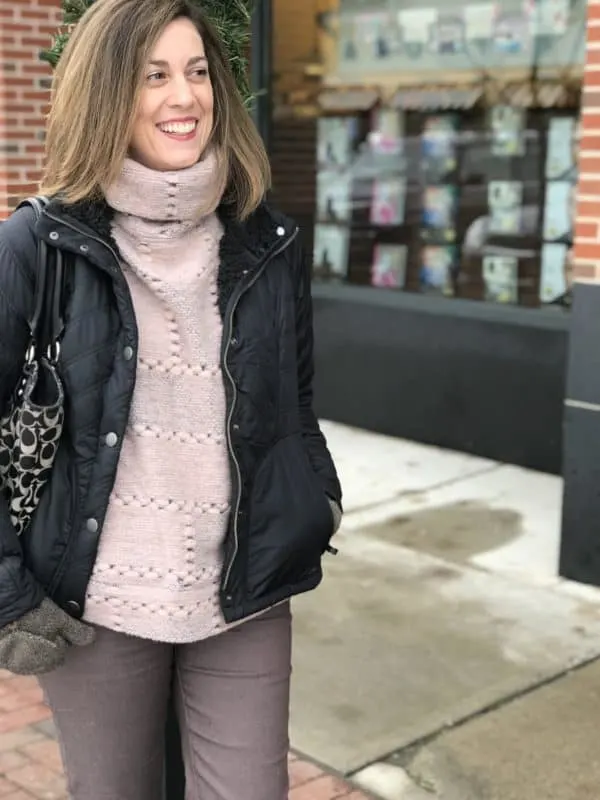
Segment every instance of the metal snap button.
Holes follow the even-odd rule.
[[[77,615],[81,615],[81,607],[78,602],[73,600],[69,600],[66,604],[67,608],[72,614]]]
[[[80,251],[84,253],[90,252],[89,251],[89,246],[84,244],[80,246]]]
[[[278,236],[283,236],[285,233],[285,228],[281,226],[278,226],[276,232]]]
[[[234,431],[239,431],[240,429],[240,428],[239,424],[235,423],[234,423],[232,427]]]
[[[88,532],[95,533],[97,532],[99,528],[99,524],[97,520],[94,518],[89,518],[86,523],[86,528]]]
[[[105,444],[109,447],[115,447],[118,442],[118,437],[116,433],[114,432],[110,432],[106,435],[105,440]]]
[[[54,241],[58,240],[59,239],[59,235],[58,232],[54,231],[53,231],[49,234],[49,238]]]
[[[133,348],[129,346],[126,346],[123,350],[123,356],[126,361],[130,361],[133,357],[134,353]]]

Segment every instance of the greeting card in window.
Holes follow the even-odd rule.
[[[391,226],[403,224],[404,218],[406,195],[406,179],[398,177],[377,179],[374,183],[371,210],[371,223],[379,226]]]
[[[515,235],[521,233],[522,221],[522,208],[523,184],[518,181],[491,181],[488,186],[488,202],[490,218],[489,228],[491,233],[510,235]]]
[[[574,180],[576,176],[578,137],[578,127],[577,120],[573,117],[555,117],[550,120],[548,132],[548,141],[545,171],[546,178],[550,180],[561,179]]]
[[[522,156],[525,152],[525,121],[526,117],[524,109],[517,108],[502,104],[491,109],[490,116],[490,125],[492,137],[492,152],[494,156],[505,157]]]
[[[540,302],[545,303],[552,303],[566,293],[568,286],[567,276],[569,249],[567,244],[545,243],[542,248],[540,287]]]
[[[544,214],[543,236],[546,241],[570,243],[572,236],[573,218],[576,194],[576,186],[570,182],[562,181],[555,181],[547,183]]]
[[[352,206],[351,199],[351,187],[352,183],[351,176],[346,172],[338,172],[334,170],[325,170],[318,173],[317,180],[317,210],[318,220],[322,222],[348,222],[351,217]]]
[[[358,122],[356,117],[344,116],[342,117],[321,117],[318,121],[317,131],[318,163],[321,168],[343,168],[350,165],[357,138]]]
[[[381,288],[402,288],[405,283],[407,254],[407,247],[403,245],[379,244],[374,247],[373,262],[371,272],[371,282],[373,286]]]
[[[455,237],[455,219],[457,200],[457,190],[456,186],[443,185],[441,186],[429,186],[425,188],[423,199],[422,219],[425,230],[425,236],[432,233],[447,241],[453,241]]]
[[[445,114],[441,115],[433,115],[426,118],[424,125],[421,141],[423,164],[423,168],[427,176],[443,176],[454,170],[457,165],[456,143],[458,120],[455,114]]]
[[[402,153],[404,148],[405,124],[405,117],[404,112],[394,109],[378,109],[373,112],[371,129],[369,136],[369,144],[374,154],[389,155],[398,155]]]
[[[315,228],[314,243],[314,273],[315,277],[326,279],[345,278],[348,270],[349,229],[343,226],[323,224],[317,224]]]
[[[443,246],[425,246],[421,252],[421,264],[419,274],[421,290],[428,293],[438,293],[446,295],[453,295],[454,278],[456,270],[457,251],[454,245],[445,245]]]
[[[485,288],[485,299],[492,302],[507,303],[518,303],[518,260],[515,256],[493,255],[484,256],[482,269]]]

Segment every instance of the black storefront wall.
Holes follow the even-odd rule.
[[[441,298],[360,287],[314,283],[313,288],[314,303],[316,375],[315,398],[317,413],[323,418],[366,429],[547,472],[560,473],[562,458],[562,417],[570,314],[559,309],[526,309],[465,300]]]
[[[600,585],[600,538],[598,534],[600,513],[600,381],[600,285],[575,283],[573,314],[570,336],[565,408],[563,475],[564,479],[560,563],[560,574],[568,579],[597,586]]]

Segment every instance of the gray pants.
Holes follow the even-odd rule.
[[[186,774],[186,800],[288,800],[288,775],[287,771],[289,694],[291,666],[291,620],[288,602],[227,632],[199,643],[174,646],[152,642],[97,628],[97,641],[88,648],[73,648],[64,667],[41,679],[42,686],[54,715],[72,800],[160,800],[162,789],[164,735],[173,668],[175,699],[182,735],[182,745]]]

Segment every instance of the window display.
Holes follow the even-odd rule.
[[[319,17],[323,76],[314,98],[314,176],[303,175],[306,190],[293,201],[309,196],[308,180],[314,180],[314,206],[309,225],[313,239],[315,280],[367,284],[384,290],[416,292],[531,307],[568,304],[576,184],[581,76],[585,45],[586,0],[505,0],[501,2],[432,2],[429,7],[415,0],[331,0],[331,11]],[[311,123],[305,103],[295,122],[298,131],[308,131]]]

